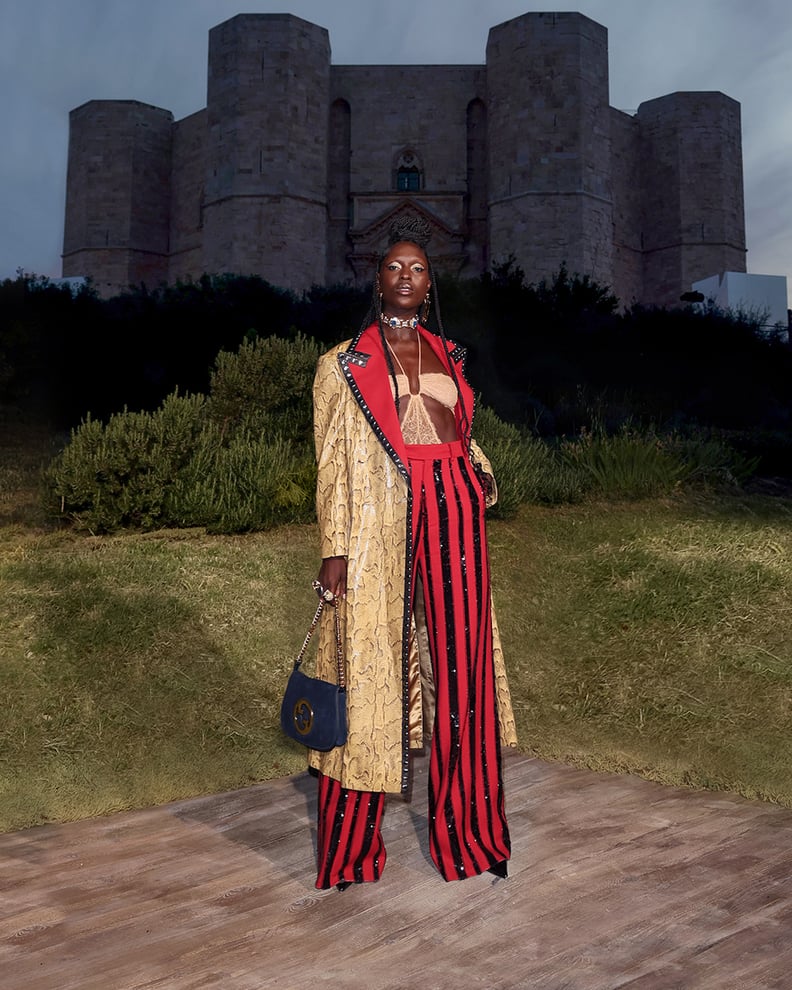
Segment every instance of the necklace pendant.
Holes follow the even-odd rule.
[[[383,322],[393,329],[397,329],[401,328],[406,329],[415,329],[418,324],[418,316],[404,320],[394,316],[388,318],[383,316]]]

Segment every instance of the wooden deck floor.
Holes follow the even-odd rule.
[[[428,861],[425,832],[425,768],[420,769],[412,805],[393,799],[385,815],[388,864],[380,883],[324,892],[313,890],[314,781],[304,774],[236,792],[68,825],[43,827],[0,836],[0,987],[4,990],[198,990],[256,990],[260,988],[360,990],[456,990],[508,988],[583,990],[699,988],[757,990],[792,987],[792,811],[723,795],[666,788],[627,776],[600,775],[512,755],[506,762],[507,804],[515,849],[508,881],[488,875],[445,884]]]

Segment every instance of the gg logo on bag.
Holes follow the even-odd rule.
[[[294,725],[298,733],[305,735],[310,732],[313,722],[314,714],[311,706],[307,699],[301,698],[295,703],[292,716]]]

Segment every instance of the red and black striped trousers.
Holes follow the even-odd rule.
[[[482,491],[461,441],[454,443],[407,447],[413,499],[414,566],[412,596],[418,579],[422,584],[436,697],[429,772],[429,836],[431,857],[446,881],[478,874],[510,857],[510,839],[505,815],[492,647],[491,594]],[[347,790],[336,780],[320,775],[318,802],[318,889],[328,888],[342,881],[364,882],[379,879],[386,857],[381,828],[385,794]]]

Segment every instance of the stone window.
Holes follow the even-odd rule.
[[[420,174],[417,168],[403,168],[398,170],[397,175],[397,191],[416,191],[420,189]]]
[[[400,192],[410,192],[419,191],[422,187],[422,170],[420,162],[414,152],[405,150],[397,157],[394,170],[396,190]]]

